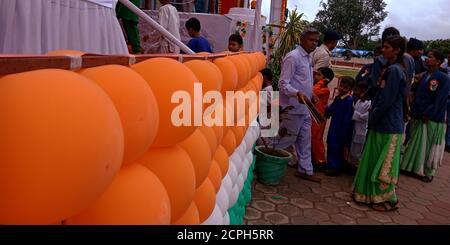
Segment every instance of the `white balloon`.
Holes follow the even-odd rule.
[[[233,186],[232,193],[230,200],[229,207],[230,205],[230,208],[234,206],[236,203],[238,199],[239,195],[240,192],[238,187],[237,184]]]
[[[218,205],[222,213],[223,214],[225,214],[227,212],[229,204],[229,197],[226,189],[224,185],[222,185],[219,190],[219,191],[216,196],[216,205]]]
[[[244,180],[246,180],[250,166],[248,159],[246,158],[244,161],[243,167],[242,169],[242,173],[241,173],[244,178]]]
[[[227,193],[228,199],[230,202],[231,198],[233,185],[231,179],[229,175],[226,175],[222,181],[222,184],[225,189]],[[229,207],[229,203],[228,201],[228,205],[227,210]]]
[[[249,162],[249,166],[253,161],[254,156],[252,152],[248,152],[246,157]]]
[[[221,212],[219,207],[216,205],[214,208],[213,212],[211,214],[202,224],[203,225],[221,225],[223,222],[223,216]]]
[[[236,152],[234,152],[229,158],[229,165],[235,165],[236,163],[237,162],[242,161],[241,156]]]
[[[233,186],[237,183],[237,179],[238,175],[235,164],[231,164],[230,162],[229,167],[229,174],[231,181],[231,182],[233,185]]]
[[[243,175],[239,175],[238,177],[237,184],[239,192],[240,193],[242,191],[244,183],[245,177],[244,179]]]
[[[223,223],[221,224],[226,225],[230,225],[230,219],[229,214],[227,211],[223,218]]]

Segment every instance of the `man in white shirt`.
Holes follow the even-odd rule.
[[[179,32],[180,24],[179,15],[177,9],[172,5],[171,5],[169,0],[158,0],[162,5],[159,10],[159,24],[179,40],[180,40],[180,30]],[[162,36],[160,38],[160,53],[173,53],[177,54],[180,53],[180,48],[169,41]]]
[[[333,31],[327,31],[324,33],[324,37],[323,44],[319,47],[311,54],[313,62],[312,61],[314,73],[315,72],[320,68],[325,67],[331,68],[331,51],[336,47],[339,40],[342,39],[342,35],[337,32]]]

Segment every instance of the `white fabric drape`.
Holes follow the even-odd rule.
[[[127,46],[120,26],[115,14],[114,8],[110,8],[85,0],[0,0],[0,53],[19,54],[44,54],[49,51],[67,49],[77,50],[90,53],[105,54],[128,54]]]

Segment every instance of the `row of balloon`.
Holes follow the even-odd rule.
[[[248,127],[250,122],[255,120],[256,114],[237,115],[246,118],[246,125],[229,127],[213,126],[175,126],[171,120],[171,114],[177,104],[171,104],[171,96],[176,91],[182,90],[193,96],[194,82],[201,81],[204,91],[258,91],[262,85],[262,76],[258,71],[266,65],[262,53],[249,53],[208,60],[194,60],[183,63],[167,58],[153,58],[128,67],[115,65],[108,65],[81,70],[77,72],[55,69],[45,69],[9,75],[0,78],[0,129],[0,224],[186,224],[217,223],[212,216],[220,209],[222,222],[227,213],[230,221],[243,217],[242,211],[233,207],[248,202],[251,157],[249,152],[257,137],[257,127]],[[227,112],[226,105],[217,105]],[[253,99],[250,104],[259,102]]]
[[[253,126],[248,129],[241,143],[230,156],[229,161],[229,167],[227,173],[223,179],[219,190],[216,197],[216,205],[211,216],[202,224],[215,225],[238,225],[243,224],[245,213],[245,209],[251,198],[251,185],[253,178],[254,159],[252,151],[260,131],[258,126]]]

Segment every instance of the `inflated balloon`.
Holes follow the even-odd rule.
[[[228,155],[231,155],[234,151],[237,145],[235,136],[232,130],[228,130],[223,139],[221,144],[225,149],[227,151]]]
[[[243,159],[236,151],[231,158],[230,156],[230,162],[233,162],[237,172],[239,175],[242,171],[243,165]],[[234,156],[236,157],[233,157]]]
[[[0,148],[0,224],[48,224],[57,222],[76,214],[88,206],[104,192],[120,168],[123,156],[124,141],[122,128],[119,115],[108,95],[95,83],[74,72],[54,69],[39,70],[3,76],[0,80]]]
[[[217,146],[222,142],[224,130],[225,129],[221,126],[214,126],[210,127],[212,128],[216,137],[216,140],[217,144],[216,149],[217,147]]]
[[[200,222],[202,222],[206,220],[210,215],[214,208],[216,199],[216,192],[213,185],[209,179],[207,178],[197,189],[195,193],[194,200],[195,203],[198,209]]]
[[[254,54],[256,54],[259,60],[259,70],[261,70],[265,68],[266,64],[266,56],[261,52],[257,52]]]
[[[125,225],[169,224],[170,220],[170,203],[168,195],[165,188],[156,175],[146,168],[138,164],[130,164],[122,169],[108,188],[101,196],[101,197],[80,213],[66,220],[66,224]]]
[[[157,102],[154,95],[146,81],[138,74],[130,68],[119,65],[107,65],[81,70],[80,74],[90,79],[98,84],[109,96],[113,102],[119,114],[121,120],[124,133],[124,164],[130,163],[145,152],[154,141],[158,128],[159,115]]]
[[[211,166],[208,175],[208,177],[213,185],[215,189],[216,193],[218,192],[222,181],[222,175],[220,167],[218,163],[214,160],[211,161]]]
[[[221,225],[223,222],[223,217],[221,212],[218,206],[216,205],[213,210],[209,217],[201,224],[206,225]]]
[[[171,205],[171,222],[175,222],[177,220],[186,212],[194,198],[196,182],[195,181],[195,171],[191,160],[188,154],[179,146],[171,146],[173,147],[161,148],[151,148],[140,158],[136,162],[141,164],[150,169],[161,181],[165,187],[169,196]]]
[[[244,130],[243,126],[233,126],[235,127],[231,127],[232,132],[233,131],[235,138],[236,142],[236,146],[239,146],[241,143],[244,136]]]
[[[216,135],[214,129],[211,127],[204,126],[200,127],[196,130],[199,130],[207,140],[211,154],[214,154],[216,150],[218,143]]]
[[[230,225],[230,218],[228,212],[223,216],[223,221],[222,225]]]
[[[196,183],[196,189],[200,186],[207,177],[211,166],[212,154],[209,150],[209,144],[207,140],[203,134],[197,129],[192,135],[185,140],[179,143],[178,145],[183,148],[190,158],[192,162],[195,171]]]
[[[229,161],[229,156],[225,149],[222,145],[219,145],[213,157],[213,158],[219,165],[221,172],[222,176],[224,176],[226,175],[228,171]]]
[[[246,85],[246,84],[252,77],[252,66],[250,62],[242,55],[244,54],[237,55],[237,56],[240,60],[241,58],[242,63],[243,63],[246,70],[246,80],[245,78],[243,85],[242,83],[242,87]]]
[[[238,175],[237,182],[237,184],[239,191],[242,191],[244,184],[244,179],[243,174],[239,174],[241,175]]]
[[[233,193],[233,185],[231,179],[229,175],[226,175],[222,181],[222,185],[223,185],[225,190],[226,190],[228,198],[229,198],[228,205],[227,209],[231,208],[230,199],[231,201],[231,196]]]
[[[178,225],[196,225],[200,224],[199,215],[198,209],[197,208],[194,202],[192,202],[188,209],[186,211],[181,218],[171,224]]]
[[[238,82],[234,90],[242,88],[248,80],[249,78],[248,64],[243,61],[238,55],[231,55],[233,56],[228,56],[224,59],[226,59],[232,62],[237,72],[238,78],[237,80]]]
[[[251,54],[241,54],[241,56],[247,60],[250,65],[251,69],[251,74],[250,72],[251,77],[255,76],[256,73],[260,71],[258,69],[260,65],[260,62],[256,57]]]
[[[171,146],[182,141],[191,135],[194,131],[195,127],[184,124],[178,119],[187,116],[183,113],[177,113],[178,109],[182,108],[182,102],[187,103],[182,96],[186,95],[189,99],[193,98],[194,84],[198,79],[191,70],[181,63],[175,60],[168,58],[152,58],[133,65],[132,68],[146,80],[154,94],[156,98],[159,110],[159,127],[158,132],[154,141],[151,147],[162,147]],[[180,96],[178,100],[174,100],[178,103],[172,103],[172,96]],[[193,114],[193,107],[194,103],[189,103],[187,107],[191,109],[191,114]],[[186,120],[188,124],[193,125],[192,120]],[[181,90],[184,93],[174,93]],[[174,113],[174,120],[172,120],[172,113]]]
[[[229,199],[228,194],[224,186],[221,186],[220,190],[219,188],[219,191],[216,196],[216,205],[218,205],[223,215],[224,214],[227,212],[227,211],[229,207]]]
[[[240,191],[237,185],[235,184],[232,189],[231,192],[232,193],[230,197],[230,204],[232,208],[237,202],[239,195]]]
[[[214,60],[214,64],[218,67],[221,72],[223,77],[223,81],[221,91],[223,95],[224,95],[226,91],[232,91],[236,90],[238,83],[238,72],[234,64],[229,60],[225,58],[219,58]]]
[[[182,63],[186,66],[195,74],[198,79],[197,83],[198,82],[202,83],[203,94],[209,91],[220,91],[222,86],[223,78],[222,73],[216,69],[214,64],[212,62],[203,60],[192,60]]]
[[[230,178],[234,187],[235,184],[236,186],[237,180],[238,175],[236,167],[234,162],[230,161],[229,170],[227,174]]]

